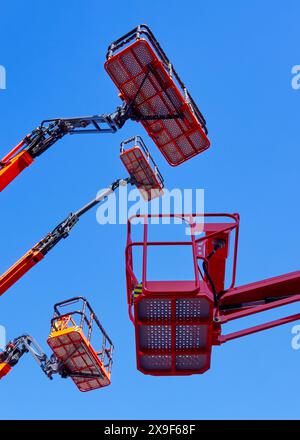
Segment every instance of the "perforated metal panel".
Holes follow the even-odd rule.
[[[197,298],[193,299],[187,298],[183,298],[181,299],[177,299],[176,304],[176,317],[178,321],[182,320],[187,321],[203,318],[208,318],[210,309],[209,303],[206,299],[202,298],[201,299]]]
[[[171,369],[172,365],[172,359],[171,355],[142,355],[140,359],[140,364],[141,368],[145,371],[163,371],[163,370],[167,371]]]
[[[210,143],[191,105],[180,92],[178,88],[163,64],[152,49],[147,40],[140,39],[110,58],[105,65],[106,70],[120,91],[126,102],[134,102],[135,113],[140,117],[174,116],[174,119],[142,120],[142,124],[168,162],[174,167],[209,148]]]
[[[210,303],[205,297],[177,298],[173,295],[169,298],[151,298],[151,296],[145,296],[139,299],[135,306],[135,316],[138,363],[139,369],[145,373],[152,374],[174,374],[186,374],[201,373],[209,367],[211,349],[209,337],[210,315]]]
[[[176,349],[184,351],[185,350],[195,350],[205,348],[207,344],[208,330],[207,325],[176,325]]]
[[[171,326],[165,325],[150,325],[148,326],[140,326],[139,331],[140,331],[139,338],[140,343],[139,346],[141,350],[148,350],[159,351],[170,350],[172,346],[172,331]]]
[[[177,370],[183,370],[198,371],[204,369],[205,369],[207,362],[207,355],[203,354],[199,354],[201,355],[180,355],[176,356],[176,366]]]
[[[99,377],[93,378],[88,378],[72,376],[72,379],[80,391],[88,391],[106,386],[110,384],[110,380],[106,373],[105,369],[103,365],[92,348],[87,342],[80,330],[75,330],[69,329],[62,332],[57,332],[57,336],[53,334],[48,338],[48,343],[58,359],[64,364],[71,373],[80,373],[96,375]]]
[[[148,321],[162,321],[160,322],[170,321],[172,317],[172,301],[169,299],[148,299],[146,298],[139,302],[137,306],[138,310],[138,314],[139,320],[143,321],[147,320]]]

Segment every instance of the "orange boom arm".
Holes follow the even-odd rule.
[[[41,261],[50,250],[63,239],[67,238],[71,230],[78,221],[80,217],[104,200],[120,186],[129,184],[136,185],[146,200],[150,200],[161,195],[163,188],[163,179],[157,167],[141,138],[135,137],[122,143],[122,152],[121,157],[130,175],[131,176],[124,179],[119,179],[114,182],[94,199],[76,212],[71,214],[63,221],[50,233],[37,244],[0,277],[0,296],[2,295],[40,261]],[[136,143],[135,147],[126,152],[124,149],[124,145],[130,142]],[[132,151],[134,151],[135,155],[132,161]]]
[[[44,258],[44,254],[34,248],[28,252],[0,277],[0,296],[4,293],[21,278],[33,267],[40,261]]]
[[[52,146],[56,142],[67,134],[84,133],[114,133],[117,129],[114,119],[109,115],[100,115],[98,116],[82,117],[69,119],[63,118],[43,121],[41,125],[30,133],[0,161],[0,193],[4,189],[26,168],[34,162],[34,160]]]
[[[0,193],[10,183],[26,168],[33,163],[34,159],[31,156],[26,150],[22,150],[14,156],[13,156],[15,152],[19,150],[26,143],[23,141],[15,147],[1,162],[2,166],[0,169]]]

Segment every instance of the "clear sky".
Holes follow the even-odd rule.
[[[240,212],[241,228],[237,283],[242,284],[299,269],[299,138],[300,92],[291,88],[291,67],[300,63],[299,46],[299,22],[300,6],[298,0],[206,1],[96,1],[28,0],[24,2],[2,2],[0,13],[0,65],[6,66],[7,90],[0,90],[0,153],[1,157],[44,118],[112,112],[119,103],[115,87],[103,68],[107,45],[139,23],[146,23],[151,27],[207,119],[212,146],[210,150],[177,168],[170,167],[140,126],[131,122],[115,135],[65,138],[44,155],[1,194],[1,223],[0,272],[5,270],[70,212],[94,197],[98,190],[124,174],[118,155],[120,141],[134,134],[142,134],[158,162],[169,187],[203,188],[205,192],[205,208],[207,212]],[[28,355],[1,384],[1,419],[47,419],[172,418],[176,419],[279,418],[300,418],[299,379],[300,352],[291,349],[291,324],[214,348],[211,370],[202,376],[163,378],[142,375],[135,368],[134,332],[127,314],[124,269],[125,225],[99,226],[94,211],[81,220],[68,240],[62,243],[40,264],[1,298],[0,323],[7,328],[8,339],[27,332],[35,336],[45,349],[53,303],[77,294],[88,297],[116,346],[111,387],[86,394],[79,393],[71,381],[47,380]],[[295,306],[267,315],[273,317],[299,309]],[[258,322],[257,318],[250,318],[245,324]],[[168,264],[162,258],[157,264]]]

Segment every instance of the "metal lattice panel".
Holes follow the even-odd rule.
[[[151,200],[162,195],[163,191],[163,185],[158,176],[155,172],[151,167],[148,161],[138,146],[135,146],[129,150],[122,152],[120,157],[130,176],[134,177],[137,183],[136,184],[137,188],[139,188],[144,199],[147,201]]]
[[[91,374],[99,376],[95,378],[88,378],[72,376],[73,381],[78,387],[80,391],[87,391],[109,385],[110,382],[101,363],[97,358],[96,354],[90,346],[88,346],[80,331],[74,330],[56,336],[52,336],[48,339],[48,343],[57,357],[72,374]]]
[[[161,61],[157,57],[147,40],[140,39],[118,53],[109,58],[105,65],[106,69],[127,102],[134,102],[134,109],[138,117],[161,116],[173,117],[173,119],[145,120],[141,121],[148,133],[167,160],[172,165],[178,165],[208,148],[210,143],[195,112],[189,100],[181,94],[177,86]]]

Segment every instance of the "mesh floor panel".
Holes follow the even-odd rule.
[[[179,370],[196,370],[194,371],[200,370],[204,368],[207,362],[207,355],[201,354],[199,355],[177,355],[176,358],[176,368]]]
[[[175,330],[173,330],[171,325],[141,325],[139,328],[139,348],[142,350],[164,351],[172,349],[172,340],[173,332],[175,331],[176,335],[175,340],[176,350],[183,351],[202,349],[206,347],[207,341],[207,325],[176,325]]]
[[[155,320],[168,321],[172,320],[172,299],[162,299],[154,298],[156,299],[145,298],[138,303],[138,315],[140,320],[157,321]],[[210,306],[208,301],[202,298],[178,298],[176,301],[176,320],[181,321],[189,321],[208,318],[210,309]]]
[[[162,373],[167,374],[185,374],[200,373],[207,369],[210,359],[209,327],[210,323],[210,304],[205,298],[150,298],[144,297],[135,305],[137,351],[139,357],[138,362],[142,371],[154,374]]]
[[[59,334],[56,336],[52,336],[48,339],[48,343],[58,359],[64,364],[71,373],[80,373],[96,375],[100,377],[93,378],[72,377],[72,379],[79,389],[81,391],[89,391],[109,385],[110,381],[101,362],[92,348],[87,344],[85,339],[79,331],[74,330],[63,334]]]
[[[127,102],[134,100],[134,107],[138,116],[174,116],[180,114],[181,118],[164,120],[164,119],[141,121],[148,133],[168,162],[174,166],[178,165],[207,149],[210,145],[209,141],[193,111],[192,107],[188,104],[162,63],[146,40],[140,39],[110,58],[105,65],[107,71]]]
[[[172,317],[172,301],[168,299],[149,299],[145,298],[137,304],[138,310],[138,318],[143,321],[147,320],[151,322],[152,321],[162,321],[160,322],[170,321]]]
[[[209,315],[210,307],[208,302],[204,299],[188,299],[184,298],[176,300],[176,316],[179,321],[182,320],[187,321],[196,319],[201,318],[207,318]]]
[[[160,196],[163,194],[162,185],[159,181],[154,171],[147,160],[139,147],[135,146],[129,150],[123,152],[120,157],[130,176],[134,177],[137,182],[136,187],[140,190],[144,200],[148,201]]]

